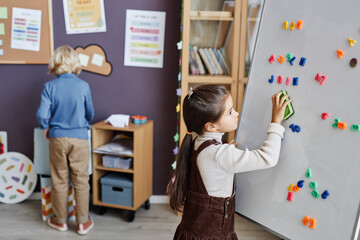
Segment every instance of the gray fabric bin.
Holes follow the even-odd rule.
[[[100,179],[101,187],[101,198],[102,202],[107,203],[126,206],[133,207],[133,182],[132,175],[125,174],[119,173],[109,173]]]

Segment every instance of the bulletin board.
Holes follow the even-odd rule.
[[[50,58],[53,52],[53,40],[52,17],[52,0],[38,0],[34,1],[18,0],[12,0],[10,1],[0,1],[0,64],[48,64]]]
[[[289,93],[294,111],[294,115],[282,123],[286,130],[282,141],[280,155],[277,165],[271,168],[255,171],[237,173],[236,212],[255,222],[284,239],[301,240],[315,240],[324,239],[331,240],[348,239],[357,240],[359,232],[360,202],[360,153],[359,149],[360,135],[360,113],[359,80],[360,66],[351,63],[360,58],[359,0],[329,0],[319,1],[307,0],[297,1],[275,0],[265,0],[259,29],[236,138],[239,148],[252,150],[262,147],[266,138],[267,127],[271,119],[272,104],[271,96],[283,89]],[[305,216],[316,220],[316,224],[307,223]],[[299,20],[303,21],[302,28],[296,28]],[[326,189],[330,195],[323,198]],[[337,50],[343,51],[343,55],[338,54]],[[310,177],[308,168],[312,173]]]

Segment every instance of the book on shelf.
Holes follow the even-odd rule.
[[[229,65],[230,66],[229,64],[225,59],[220,49],[217,49],[217,51],[222,63],[223,63],[224,66],[228,75],[232,74],[231,73]]]
[[[200,71],[197,63],[195,57],[195,53],[194,55],[193,49],[191,45],[189,45],[189,62],[190,70],[193,75],[199,75],[200,73]]]
[[[223,47],[219,49],[213,48],[199,48],[196,46],[190,46],[189,53],[189,60],[190,70],[191,74],[196,75],[202,75],[206,74],[215,75],[231,75],[231,65],[229,60],[226,54],[226,49]]]
[[[199,48],[198,51],[203,61],[204,62],[207,69],[209,73],[209,74],[214,75],[215,73],[215,72],[212,67],[209,61],[203,48]]]
[[[191,74],[196,75],[198,75],[197,70],[190,56],[189,58],[189,66]]]
[[[193,46],[192,48],[193,50],[194,56],[195,54],[195,59],[201,75],[204,75],[206,73],[202,62],[200,56],[198,52],[198,50],[197,46]]]
[[[213,48],[213,51],[223,71],[224,75],[229,75],[229,73],[225,67],[224,63],[223,62],[217,49],[215,48]]]
[[[219,62],[218,61],[217,57],[216,57],[214,52],[212,48],[208,48],[209,53],[211,58],[214,63],[215,66],[217,70],[219,75],[223,75],[224,73]]]
[[[218,75],[219,73],[217,68],[209,52],[208,48],[203,48],[203,49],[208,60],[213,70],[215,75]]]

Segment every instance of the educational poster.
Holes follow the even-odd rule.
[[[63,0],[64,12],[65,21],[66,27],[66,33],[69,34],[89,33],[98,32],[106,32],[106,24],[104,6],[104,0]]]
[[[124,66],[135,66],[144,67],[163,68],[164,35],[165,31],[165,18],[166,14],[165,12],[153,11],[127,10],[126,15],[125,41],[124,62]]]
[[[11,41],[11,48],[16,49],[32,51],[40,51],[41,17],[41,10],[36,10],[20,8],[15,8],[15,6],[12,10],[12,18]]]

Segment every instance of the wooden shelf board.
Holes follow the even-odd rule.
[[[123,157],[129,157],[134,158],[134,155],[128,154],[123,154],[109,153],[101,153],[93,152],[93,154],[104,155],[118,156]]]
[[[129,210],[134,210],[136,211],[137,209],[138,208],[126,206],[114,204],[104,203],[99,200],[94,201],[96,200],[94,200],[93,204],[98,206],[102,206],[114,208],[117,208]]]
[[[113,172],[119,172],[128,173],[132,173],[133,175],[134,171],[133,168],[127,169],[115,168],[111,168],[100,166],[95,166],[95,169],[98,170]]]
[[[129,126],[121,128],[115,127],[114,127],[110,124],[103,121],[97,123],[93,125],[92,124],[92,128],[96,129],[100,129],[116,131],[124,131],[133,132],[135,129],[145,127],[143,126],[153,121],[151,120],[147,120],[147,123],[143,124],[134,124],[130,122],[129,125]]]
[[[204,16],[221,17],[231,17],[233,16],[233,12],[231,11],[205,11],[194,10],[190,11],[190,16]]]
[[[233,83],[233,80],[231,76],[221,76],[203,75],[189,75],[187,81],[189,83],[198,83],[219,84],[229,84]]]
[[[241,84],[242,83],[247,84],[248,78],[249,77],[244,77],[246,78],[240,79]]]
[[[190,11],[190,20],[205,20],[224,21],[233,21],[233,13],[230,11]]]
[[[191,16],[190,19],[191,20],[209,21],[233,21],[233,17],[224,17],[208,16]]]

